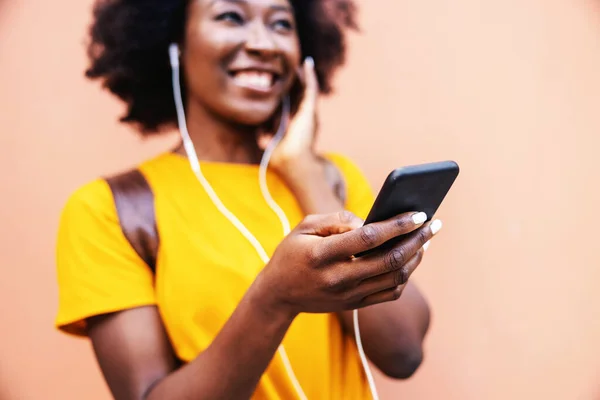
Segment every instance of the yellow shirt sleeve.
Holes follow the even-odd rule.
[[[155,304],[152,272],[133,249],[121,231],[116,210],[110,189],[104,180],[97,180],[76,191],[69,199],[61,215],[56,252],[57,274],[59,293],[59,304],[56,326],[64,332],[82,336],[86,335],[86,318],[137,307]]]
[[[337,154],[328,154],[327,157],[340,171],[345,180],[346,188],[346,201],[345,208],[364,220],[367,216],[374,202],[374,193],[370,184],[366,177],[357,165],[349,158],[343,155]]]

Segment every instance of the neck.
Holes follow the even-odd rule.
[[[195,102],[189,100],[186,117],[188,132],[193,142],[199,160],[206,161],[247,164],[255,164],[259,162],[262,153],[257,144],[256,137],[256,128],[232,123],[216,116]],[[186,154],[181,145],[176,151],[181,154]]]

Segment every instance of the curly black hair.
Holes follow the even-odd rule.
[[[168,53],[169,43],[182,41],[184,33],[187,7],[190,0],[96,0],[93,13],[94,19],[90,29],[90,42],[88,46],[90,65],[85,74],[89,79],[101,79],[103,86],[127,103],[127,111],[120,121],[136,125],[143,136],[161,132],[163,128],[173,126],[176,122],[176,112],[173,100]],[[321,92],[328,95],[332,89],[332,77],[337,68],[345,62],[346,51],[345,30],[358,28],[356,21],[356,7],[353,0],[290,0],[296,19],[302,57],[313,56]]]

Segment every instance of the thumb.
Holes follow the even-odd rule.
[[[309,56],[306,59],[303,65],[301,76],[304,84],[304,93],[302,102],[299,111],[311,114],[314,113],[319,93],[319,85],[316,73],[314,59]]]
[[[338,212],[322,215],[311,215],[305,218],[303,222],[299,226],[300,231],[304,234],[325,237],[340,234],[360,228],[364,223],[364,221],[351,212],[346,210]]]

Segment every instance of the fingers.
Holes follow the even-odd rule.
[[[423,253],[427,248],[430,240],[437,233],[441,227],[441,222],[435,221],[426,225],[409,235],[403,240],[390,249],[382,250],[366,256],[354,259],[350,261],[352,265],[351,269],[352,273],[347,279],[356,282],[363,282],[356,287],[368,282],[370,286],[366,289],[366,292],[385,289],[405,283],[421,261]]]
[[[308,215],[298,226],[299,231],[303,234],[312,235],[323,237],[345,233],[358,228],[365,222],[350,211],[342,211],[340,212],[323,215]],[[328,248],[327,243],[323,246]],[[324,254],[328,252],[326,250]]]
[[[424,246],[423,248],[419,249],[409,261],[401,267],[396,270],[389,272],[364,280],[357,288],[357,296],[363,298],[378,292],[384,291],[398,287],[407,283],[411,275],[415,271],[422,261],[425,250]]]
[[[333,236],[327,239],[332,243],[330,247],[337,250],[335,256],[342,258],[349,258],[356,254],[373,249],[396,237],[410,233],[422,226],[428,217],[423,213],[406,213],[384,221],[365,225],[359,228],[341,235]],[[408,261],[409,258],[405,258],[404,262]]]
[[[318,97],[319,89],[318,79],[316,74],[314,60],[313,58],[309,56],[305,59],[299,76],[304,85],[304,95],[298,111],[300,113],[314,114]]]
[[[415,255],[406,265],[397,271],[381,275],[364,281],[357,289],[356,297],[361,299],[358,303],[357,308],[360,308],[376,304],[398,300],[401,296],[407,284],[409,279],[412,274],[422,262],[425,253],[430,245],[429,240]]]
[[[394,301],[398,300],[401,296],[404,289],[406,285],[402,285],[394,288],[382,291],[371,295],[364,298],[359,304],[357,308],[361,308],[369,306],[386,302]]]

